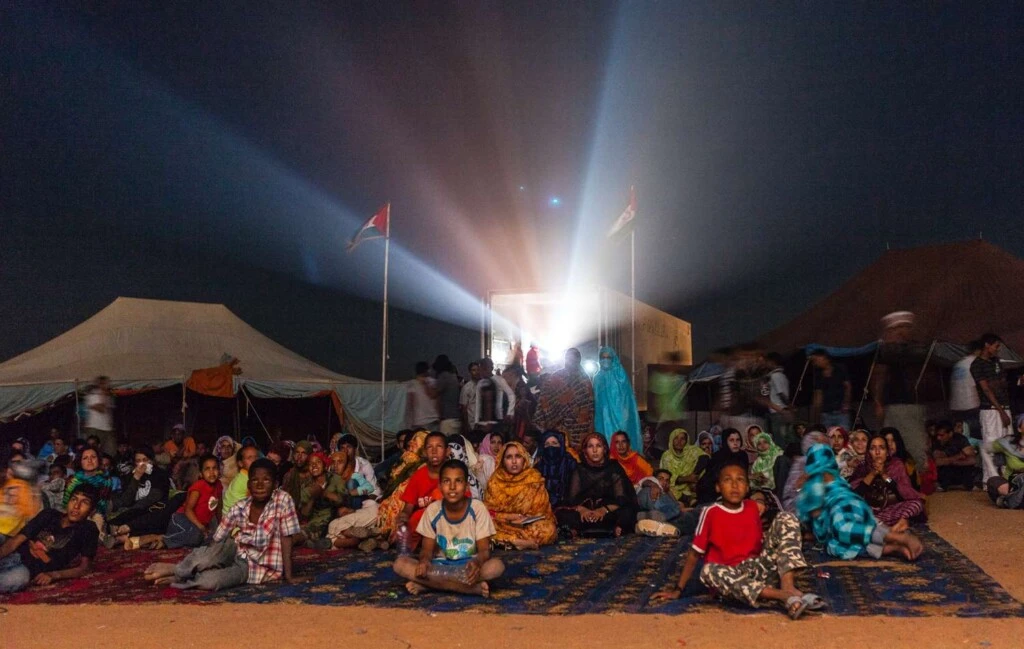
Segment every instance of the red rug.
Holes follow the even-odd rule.
[[[196,589],[184,591],[166,586],[156,587],[142,578],[146,567],[155,562],[176,563],[188,553],[187,549],[127,552],[121,549],[109,550],[100,546],[93,572],[83,578],[55,583],[48,586],[34,586],[13,595],[0,596],[0,604],[63,604],[148,603],[156,602],[202,604],[201,598],[210,594]],[[327,566],[317,566],[339,556],[342,551],[318,552],[307,549],[296,549],[293,558],[295,571],[305,574],[313,574]]]

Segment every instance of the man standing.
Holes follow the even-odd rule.
[[[472,431],[476,424],[476,393],[477,383],[480,377],[479,363],[474,361],[468,365],[469,374],[469,378],[462,387],[459,400],[463,420],[466,425],[465,430]]]
[[[766,355],[766,359],[770,370],[768,377],[770,410],[769,415],[771,434],[776,444],[783,448],[796,439],[792,432],[792,414],[788,410],[790,403],[790,386],[788,378],[782,368],[782,357],[777,353],[773,352]]]
[[[440,431],[447,435],[458,434],[461,430],[460,405],[460,388],[454,365],[446,355],[438,355],[433,364],[433,368],[436,378],[436,387],[438,414],[440,421]]]
[[[971,373],[971,367],[978,355],[980,348],[978,341],[973,341],[969,344],[968,353],[953,366],[950,379],[950,408],[953,418],[964,422],[968,428],[968,434],[977,439],[981,439],[981,435],[979,414],[980,402],[977,383]]]
[[[537,408],[534,418],[534,426],[541,430],[557,430],[565,435],[567,446],[577,447],[585,435],[593,431],[595,411],[593,386],[589,377],[582,367],[580,352],[575,347],[566,351],[564,368],[547,377],[540,389]]]
[[[1002,342],[998,335],[987,333],[980,338],[980,350],[977,357],[971,365],[971,374],[977,384],[980,404],[979,418],[981,426],[983,482],[987,483],[989,479],[999,475],[994,459],[994,455],[990,449],[992,443],[1001,438],[1012,434],[1007,382],[1005,374],[1000,365],[998,357]]]
[[[889,314],[881,319],[882,330],[877,353],[877,362],[873,373],[871,391],[874,402],[874,413],[878,424],[884,427],[893,427],[900,431],[908,451],[913,457],[917,467],[926,467],[928,463],[928,438],[925,426],[925,405],[918,403],[917,384],[927,357],[929,346],[918,342],[915,337],[915,315],[908,311],[897,311]]]
[[[406,427],[415,430],[427,430],[434,431],[438,430],[437,392],[433,381],[429,375],[429,366],[424,360],[416,363],[415,370],[416,376],[407,386]]]
[[[489,430],[491,426],[510,420],[516,405],[516,395],[505,379],[499,374],[494,374],[493,361],[489,358],[483,358],[480,362],[480,379],[477,383],[476,418],[476,425],[482,426]]]
[[[526,370],[529,386],[532,387],[536,384],[542,372],[542,367],[540,363],[539,350],[536,342],[531,342],[530,347],[526,355],[525,360]]]
[[[850,410],[852,387],[845,365],[835,363],[824,349],[818,348],[810,354],[809,359],[814,367],[813,411],[819,415],[818,421],[827,429],[839,425],[849,432],[851,427]]]
[[[113,417],[113,399],[110,392],[108,376],[100,376],[96,379],[95,384],[86,397],[86,417],[83,438],[93,435],[99,438],[102,452],[111,456],[116,453],[116,439],[114,434]]]

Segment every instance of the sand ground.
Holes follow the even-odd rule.
[[[819,616],[792,622],[779,612],[740,616],[723,613],[702,613],[677,616],[651,615],[601,615],[562,617],[466,614],[440,614],[376,608],[279,605],[221,605],[207,606],[161,605],[11,606],[0,612],[0,649],[59,646],[173,648],[340,646],[347,648],[400,649],[446,647],[510,647],[536,649],[575,647],[631,647],[689,649],[709,647],[804,648],[912,647],[920,649],[951,647],[1024,648],[1024,618],[985,620],[938,617],[919,619],[876,617],[860,618]],[[968,556],[1018,598],[1024,600],[1024,574],[1016,560],[1024,553],[1024,536],[1020,532],[1024,512],[995,510],[983,494],[948,493],[935,495],[930,502],[933,529]]]

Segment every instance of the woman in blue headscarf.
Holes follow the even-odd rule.
[[[602,347],[599,354],[600,368],[593,381],[595,408],[595,430],[603,435],[610,444],[612,434],[623,430],[628,436],[631,448],[639,449],[643,448],[638,410],[632,386],[627,374],[616,353],[611,347]]]
[[[876,558],[893,553],[914,561],[923,551],[922,543],[910,532],[893,532],[885,525],[878,523],[870,506],[850,488],[849,483],[841,477],[833,450],[826,444],[820,443],[811,447],[806,456],[805,471],[807,478],[800,491],[796,501],[797,512],[802,523],[811,527],[818,542],[824,544],[829,555],[848,560],[868,556]]]

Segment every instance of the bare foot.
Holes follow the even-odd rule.
[[[173,577],[174,573],[175,564],[167,563],[153,563],[144,570],[144,579],[149,580],[154,580],[166,577]]]
[[[902,518],[890,528],[892,532],[897,533],[906,532],[909,528],[909,523],[907,519]]]
[[[416,582],[412,581],[408,581],[405,585],[407,591],[412,595],[420,595],[428,589],[426,587]]]
[[[474,589],[475,592],[484,598],[489,598],[490,594],[489,586],[486,581],[480,581]]]
[[[539,548],[539,546],[537,542],[533,540],[526,540],[518,539],[513,541],[513,545],[515,546],[517,550],[535,550]]]
[[[153,585],[156,586],[168,585],[175,582],[175,576],[166,576],[164,577],[160,577],[153,580]]]
[[[915,560],[923,553],[924,549],[923,545],[919,539],[913,534],[907,533],[906,536],[906,546],[910,553],[910,560]]]

